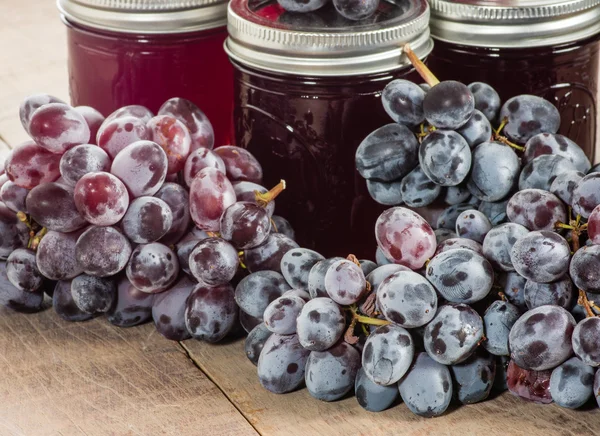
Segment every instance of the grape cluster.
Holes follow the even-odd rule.
[[[0,303],[18,311],[33,312],[45,309],[44,294],[50,297],[56,314],[68,321],[83,321],[105,314],[109,322],[120,327],[129,327],[153,320],[159,333],[172,340],[193,338],[214,342],[239,332],[240,318],[234,287],[251,271],[258,271],[279,251],[281,256],[294,244],[293,232],[285,219],[273,215],[275,208],[274,198],[285,188],[284,181],[270,192],[262,186],[262,168],[256,159],[244,149],[232,146],[215,147],[212,126],[202,111],[191,102],[177,97],[167,101],[156,116],[143,106],[125,106],[105,118],[91,107],[72,107],[50,95],[35,95],[25,100],[21,107],[21,122],[33,140],[16,147],[8,157],[0,179]]]

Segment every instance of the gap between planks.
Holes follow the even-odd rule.
[[[246,414],[236,403],[230,396],[228,392],[222,387],[216,379],[214,379],[207,369],[203,366],[201,362],[194,358],[190,350],[183,341],[178,341],[179,346],[181,347],[183,351],[186,356],[198,370],[204,374],[208,380],[212,382],[221,392],[225,397],[240,414],[245,420],[254,430],[258,434],[262,436],[262,434],[256,426],[252,422]]]

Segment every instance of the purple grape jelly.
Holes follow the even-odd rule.
[[[381,106],[381,92],[387,83],[396,78],[405,78],[419,83],[420,79],[399,47],[408,42],[420,58],[424,59],[433,47],[428,28],[429,8],[425,0],[382,1],[374,16],[361,21],[351,21],[339,16],[331,3],[313,13],[297,14],[286,12],[274,1],[263,2],[242,0],[232,0],[229,9],[229,33],[226,48],[235,68],[234,111],[236,144],[246,148],[258,158],[264,168],[264,185],[273,187],[282,178],[286,180],[288,188],[277,200],[277,211],[291,222],[300,246],[314,249],[326,256],[343,253],[353,253],[360,257],[373,258],[376,249],[373,227],[378,216],[385,208],[371,199],[364,180],[355,170],[355,152],[361,141],[376,128],[393,122]]]

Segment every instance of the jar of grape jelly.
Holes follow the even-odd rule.
[[[515,95],[527,93],[541,96],[553,102],[560,111],[562,121],[559,132],[578,143],[593,161],[600,137],[597,132],[597,113],[600,54],[600,0],[542,0],[533,2],[529,0],[516,0],[497,2],[486,0],[429,0],[432,9],[431,32],[436,45],[429,59],[429,66],[438,78],[458,80],[467,84],[477,81],[489,83],[497,90],[503,101]]]
[[[402,44],[408,42],[421,58],[425,58],[433,47],[428,28],[429,10],[425,0],[382,1],[376,13],[370,18],[355,22],[341,18],[330,3],[314,13],[302,14],[285,12],[275,1],[232,0],[229,7],[227,51],[235,67],[234,115],[237,144],[250,150],[260,161],[264,169],[264,184],[270,186],[285,178],[288,188],[277,200],[277,212],[292,222],[300,246],[315,249],[325,255],[352,253],[364,257],[373,258],[375,251],[374,225],[377,217],[384,208],[373,201],[367,191],[365,182],[355,170],[355,151],[362,140],[375,129],[392,121],[383,109],[380,97],[384,86],[395,77],[419,81],[419,77],[401,53]]]
[[[232,142],[233,71],[222,44],[227,36],[226,26],[227,0],[58,0],[58,6],[68,30],[69,78],[72,104],[93,106],[106,116],[123,105],[142,104],[154,112],[169,98],[182,97],[192,101],[206,113],[214,127],[217,146]]]

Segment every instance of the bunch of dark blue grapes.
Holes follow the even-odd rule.
[[[331,2],[339,15],[348,20],[354,21],[358,21],[366,19],[372,16],[377,10],[379,6],[380,0],[331,0]],[[328,6],[330,0],[277,0],[280,6],[287,11],[293,14],[297,13],[302,14],[314,12]],[[293,20],[293,17],[287,17],[286,20]]]

